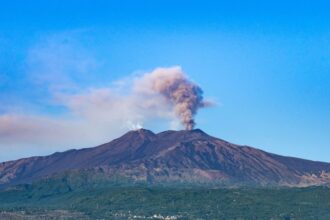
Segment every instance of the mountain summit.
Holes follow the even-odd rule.
[[[72,150],[41,157],[34,157],[0,163],[0,187],[24,183],[30,183],[39,179],[70,171],[78,172],[100,172],[109,178],[125,178],[133,182],[137,181],[152,184],[207,184],[223,186],[242,185],[273,186],[295,186],[326,185],[330,183],[330,163],[318,162],[276,155],[247,146],[239,146],[211,136],[199,129],[176,131],[165,131],[157,134],[145,129],[139,129],[127,133],[121,137],[110,142],[96,147],[77,150]]]

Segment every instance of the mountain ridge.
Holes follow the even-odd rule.
[[[200,129],[175,131],[166,131],[156,134],[149,130],[140,129],[128,132],[122,136],[102,145],[96,147],[70,150],[40,157],[33,157],[0,163],[0,187],[32,182],[59,173],[72,170],[90,170],[103,169],[108,176],[118,175],[133,181],[143,181],[147,183],[156,184],[179,182],[192,184],[197,183],[208,183],[216,185],[231,185],[292,186],[329,185],[330,181],[330,163],[306,160],[298,158],[281,156],[257,149],[252,147],[233,144],[224,140],[210,136]]]

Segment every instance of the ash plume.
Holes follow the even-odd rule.
[[[203,92],[200,87],[188,79],[180,67],[171,67],[169,68],[157,68],[150,72],[139,75],[134,75],[123,78],[105,87],[82,89],[76,93],[66,92],[66,90],[56,92],[51,100],[66,111],[65,115],[49,116],[16,112],[6,112],[0,115],[0,150],[10,146],[17,147],[17,149],[29,149],[32,153],[36,147],[42,149],[46,146],[53,151],[63,151],[68,146],[78,147],[84,145],[92,146],[116,137],[130,129],[136,130],[144,127],[161,129],[179,129],[179,120],[187,130],[193,129],[195,125],[194,116],[200,108],[209,106],[214,104],[203,99]]]
[[[152,72],[144,75],[140,82],[135,84],[143,88],[139,89],[148,89],[154,92],[162,95],[166,100],[166,101],[172,105],[175,115],[180,118],[181,123],[183,124],[186,130],[192,130],[196,124],[194,118],[199,108],[206,107],[212,104],[203,100],[203,92],[201,88],[197,85],[188,79],[180,67],[172,67],[170,68],[157,68]]]

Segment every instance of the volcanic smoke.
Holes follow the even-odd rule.
[[[188,79],[180,67],[172,67],[170,68],[156,68],[153,72],[145,74],[138,85],[143,86],[147,86],[151,90],[162,95],[166,100],[169,104],[173,105],[174,114],[179,117],[186,130],[192,130],[195,125],[194,115],[195,116],[199,108],[206,107],[212,104],[203,100],[203,92],[201,88],[197,85]]]

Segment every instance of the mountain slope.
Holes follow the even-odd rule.
[[[131,131],[119,138],[97,147],[77,150],[72,150],[43,157],[34,157],[0,163],[0,187],[22,183],[29,183],[44,177],[70,170],[89,170],[93,173],[100,168],[104,174],[110,177],[114,175],[154,184],[178,182],[183,183],[207,183],[219,185],[274,185],[297,186],[330,184],[330,164],[328,163],[310,161],[296,158],[280,156],[249,147],[236,145],[210,136],[198,129],[190,131],[167,131],[157,134],[144,129]]]

